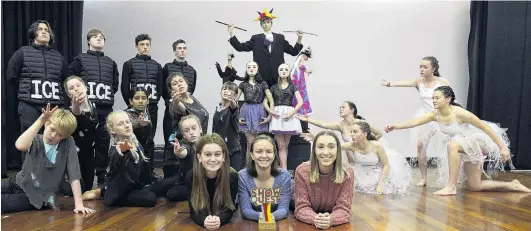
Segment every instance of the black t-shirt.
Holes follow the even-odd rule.
[[[257,83],[253,85],[248,82],[241,82],[239,85],[239,89],[242,90],[244,97],[244,101],[247,103],[254,103],[252,104],[263,103],[265,96],[265,90],[268,90],[269,88],[266,82]]]
[[[193,168],[193,164],[194,158],[196,155],[195,149],[189,144],[185,142],[182,142],[181,145],[182,146],[187,150],[187,154],[185,158],[181,158],[175,157],[179,159],[179,172],[180,174],[178,182],[179,184],[184,185],[185,183],[185,178],[187,173]]]
[[[279,85],[275,85],[270,89],[273,99],[275,103],[275,106],[282,106],[280,105],[289,106],[293,106],[293,99],[295,95],[296,90],[294,85],[290,83],[287,88],[283,89],[279,89]]]
[[[213,118],[213,123],[212,132],[217,134],[221,136],[226,143],[228,148],[229,154],[231,154],[241,149],[240,143],[238,123],[239,111],[237,107],[233,109],[230,106],[222,110],[221,103],[216,109]]]

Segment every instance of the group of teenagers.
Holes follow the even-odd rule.
[[[160,196],[172,201],[188,201],[191,220],[212,231],[229,222],[238,206],[243,219],[258,220],[261,216],[261,206],[250,200],[253,188],[281,189],[279,204],[272,205],[273,217],[277,220],[285,218],[290,210],[301,221],[322,229],[350,222],[353,193],[396,194],[408,193],[412,188],[411,168],[404,157],[392,149],[381,132],[361,117],[355,104],[349,101],[343,102],[339,109],[341,120],[337,122],[324,122],[310,118],[312,113],[305,78],[313,72],[306,66],[312,50],[302,50],[302,32],[298,31],[298,42],[292,47],[281,34],[271,33],[273,11],[263,11],[258,18],[264,33],[255,35],[247,42],[240,43],[234,34],[234,26],[229,24],[230,42],[236,51],[253,51],[253,61],[247,63],[244,77],[239,77],[231,64],[231,54],[224,72],[216,62],[222,82],[219,102],[212,119],[212,133],[207,132],[210,114],[194,96],[198,72],[186,62],[187,43],[180,39],[171,46],[177,58],[163,67],[150,57],[151,38],[144,33],[135,38],[138,55],[123,64],[121,92],[129,108],[113,112],[114,97],[119,85],[117,64],[103,53],[105,36],[99,29],[91,29],[87,35],[88,52],[78,55],[69,66],[57,51],[51,48],[55,37],[48,22],[40,20],[31,25],[28,34],[30,45],[23,47],[12,56],[7,71],[8,79],[18,85],[19,111],[23,132],[14,145],[25,154],[21,171],[2,184],[2,213],[46,208],[57,209],[55,196],[58,191],[74,197],[75,212],[92,213],[96,211],[83,205],[83,200],[102,199],[105,206],[126,206],[155,207]],[[494,124],[480,119],[455,103],[455,95],[447,80],[440,77],[438,61],[433,56],[421,59],[420,78],[396,82],[382,81],[384,87],[415,87],[419,91],[422,107],[413,119],[385,126],[385,131],[413,128],[422,178],[418,185],[425,186],[427,175],[426,152],[438,153],[440,181],[446,180],[446,186],[434,195],[455,195],[458,183],[467,179],[468,189],[474,191],[497,190],[531,192],[516,180],[509,182],[481,180],[481,175],[504,170],[505,162],[510,161],[509,144],[505,131]],[[165,145],[163,178],[155,175],[153,168],[153,139],[157,122],[157,104],[161,97],[165,100],[164,131]],[[301,163],[292,174],[287,169],[288,146],[292,135],[299,135],[313,143],[308,162]],[[298,57],[291,67],[283,61],[284,52]],[[247,150],[241,151],[239,132],[246,134]],[[309,133],[308,123],[326,129],[316,134]],[[97,188],[92,187],[96,168]],[[489,162],[486,172],[482,166],[487,158]],[[245,102],[240,107],[238,102],[242,94]]]

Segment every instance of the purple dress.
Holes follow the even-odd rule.
[[[301,64],[300,68],[294,70],[293,74],[292,75],[292,82],[293,84],[299,92],[303,101],[303,106],[299,109],[298,114],[307,116],[313,114],[311,107],[309,98],[306,85],[305,74],[306,66]],[[298,102],[296,97],[295,96],[293,100],[293,104],[294,108],[296,106]]]
[[[239,84],[239,88],[243,93],[245,102],[242,106],[240,110],[240,116],[239,118],[244,120],[245,124],[240,124],[239,127],[241,131],[255,134],[269,131],[269,123],[261,124],[262,118],[266,118],[268,114],[265,109],[263,103],[265,96],[265,90],[268,90],[269,88],[266,82],[257,83],[253,85],[247,82],[242,82]]]

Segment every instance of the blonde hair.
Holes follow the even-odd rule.
[[[112,111],[107,117],[106,122],[107,130],[109,133],[111,139],[110,140],[110,148],[115,148],[118,142],[116,138],[111,132],[115,125],[113,119],[119,114],[123,113],[129,117],[129,115],[124,111]],[[148,161],[148,158],[144,155],[143,151],[138,150],[137,149],[134,149],[130,150],[135,160],[136,164],[140,158],[144,161]],[[130,139],[136,147],[137,147],[141,146],[134,133],[133,133],[130,138]],[[143,146],[142,149],[143,150]]]
[[[349,173],[346,170],[342,163],[341,146],[340,140],[334,132],[327,130],[325,130],[320,132],[315,136],[314,141],[312,145],[312,153],[310,157],[310,183],[318,183],[319,177],[320,176],[319,169],[318,161],[315,152],[318,139],[322,136],[332,136],[335,140],[337,149],[336,158],[334,165],[334,172],[332,176],[334,184],[340,184],[344,182],[349,177]]]
[[[206,185],[206,171],[196,156],[192,157],[194,158],[193,168],[192,170],[193,176],[191,194],[191,205],[194,210],[204,214],[213,215],[218,215],[226,209],[229,209],[233,211],[236,209],[231,197],[230,188],[230,172],[235,173],[236,171],[230,167],[230,159],[227,146],[223,139],[218,134],[214,133],[203,136],[197,143],[196,148],[196,155],[201,155],[204,147],[208,144],[216,144],[220,146],[222,150],[224,158],[224,161],[217,173],[217,177],[216,188],[212,199],[213,203],[212,202],[213,207],[211,209],[211,200],[208,193]]]
[[[182,117],[178,124],[179,129],[181,132],[182,134],[182,125],[184,122],[185,121],[189,119],[195,119],[195,120],[199,126],[199,128],[201,131],[202,132],[201,122],[200,121],[198,117],[194,115],[189,115]]]
[[[86,89],[87,87],[87,85],[81,77],[75,75],[71,75],[73,76],[69,76],[63,83],[63,86],[65,91],[70,98],[70,94],[68,92],[68,88],[67,84],[70,80],[75,79],[79,80],[85,87]]]
[[[69,138],[75,131],[77,128],[77,120],[75,116],[68,110],[58,108],[53,114],[50,120],[50,122],[54,125],[56,130],[65,138]]]

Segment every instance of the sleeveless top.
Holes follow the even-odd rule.
[[[368,166],[375,166],[379,164],[380,163],[379,158],[375,151],[374,152],[374,147],[371,147],[371,151],[370,152],[366,154],[362,154],[356,151],[353,152],[353,157],[355,161],[356,165],[357,164]]]
[[[436,117],[438,124],[439,122],[441,132],[442,132],[448,135],[453,136],[463,134],[464,131],[468,128],[468,124],[466,123],[457,123],[455,115],[454,116],[452,123],[447,125],[443,124],[440,123],[438,116],[438,114],[437,113]]]
[[[434,107],[432,98],[434,90],[438,87],[441,86],[438,79],[437,78],[436,83],[434,87],[430,88],[426,88],[422,79],[421,80],[421,81],[419,85],[418,84],[418,88],[420,99],[421,105],[421,109],[426,112],[434,111]]]

